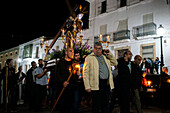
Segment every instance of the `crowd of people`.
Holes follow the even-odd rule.
[[[4,110],[8,108],[12,112],[17,112],[17,105],[24,102],[24,105],[28,105],[30,110],[38,111],[42,111],[42,103],[45,98],[46,102],[46,105],[51,108],[55,107],[61,113],[79,113],[79,107],[84,101],[84,103],[92,105],[92,113],[111,113],[114,109],[115,99],[118,98],[120,107],[120,113],[130,113],[130,104],[131,100],[135,106],[138,113],[142,113],[140,98],[139,92],[142,84],[142,70],[149,73],[153,72],[151,68],[147,68],[146,64],[147,58],[142,63],[142,58],[139,54],[134,57],[134,61],[131,61],[132,57],[132,52],[128,50],[124,54],[122,58],[116,59],[108,49],[103,51],[102,44],[98,42],[95,42],[93,52],[89,55],[81,57],[79,51],[76,51],[72,48],[67,48],[65,51],[65,56],[57,62],[56,60],[56,65],[52,68],[47,68],[45,64],[42,59],[38,59],[38,67],[36,62],[32,61],[31,64],[32,67],[24,74],[22,71],[22,66],[19,67],[17,73],[15,73],[15,69],[13,67],[13,60],[9,58],[6,62],[6,66],[1,70],[0,83],[3,79],[3,103],[2,105]],[[55,101],[64,87],[64,90],[61,97],[58,102],[56,106],[54,106]],[[160,63],[158,57],[155,62],[156,66],[155,67],[157,73],[158,73],[159,63]],[[47,76],[47,72],[50,71],[50,80],[48,83]],[[114,66],[114,70],[112,70],[111,66]],[[77,68],[76,65],[80,65]]]

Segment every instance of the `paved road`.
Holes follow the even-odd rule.
[[[143,108],[144,113],[170,113],[170,107],[169,110],[167,109],[163,109],[158,106],[159,107],[153,106],[150,106]],[[51,110],[48,108],[43,108],[43,111],[40,112],[30,111],[27,106],[20,106],[18,107],[19,111],[18,113],[50,113]],[[81,106],[79,112],[80,113],[90,113],[91,107],[87,106],[83,105],[85,106]],[[115,106],[115,108],[112,113],[120,113],[119,110],[119,106]],[[1,109],[0,108],[0,113],[7,113]],[[136,113],[135,109],[132,108],[131,111],[134,113]],[[54,111],[53,113],[58,113],[58,111]]]

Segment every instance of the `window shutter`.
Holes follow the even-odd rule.
[[[143,16],[143,24],[152,23],[153,21],[153,13],[148,14],[144,15]]]
[[[107,24],[103,25],[101,25],[100,28],[100,34],[105,35],[103,34],[107,34]]]
[[[128,28],[128,19],[124,20],[120,20],[119,23],[117,31],[127,30]]]

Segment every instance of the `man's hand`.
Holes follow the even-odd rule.
[[[108,55],[109,53],[110,55],[110,50],[109,49],[105,49],[104,52],[104,54]]]
[[[90,92],[91,92],[91,89],[88,89],[85,91]]]
[[[48,71],[46,68],[43,70],[44,73]]]
[[[69,83],[70,82],[65,81],[63,84],[63,87],[67,87]]]

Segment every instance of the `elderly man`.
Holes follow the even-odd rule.
[[[139,65],[141,63],[142,57],[140,55],[136,55],[134,58],[134,61],[132,63],[132,70],[131,74],[133,78],[132,85],[131,93],[132,99],[133,103],[134,102],[137,112],[138,113],[143,113],[142,109],[141,108],[140,97],[139,93],[142,83],[142,71]]]
[[[109,87],[111,89],[115,88],[114,87],[113,80],[111,69],[111,65],[116,66],[117,64],[117,60],[113,56],[109,50],[105,51],[105,55],[102,54],[102,47],[101,43],[97,42],[94,45],[94,52],[89,55],[86,57],[83,69],[83,77],[85,88],[87,92],[91,92],[92,96],[92,113],[98,113],[100,112],[109,113],[108,102]]]

